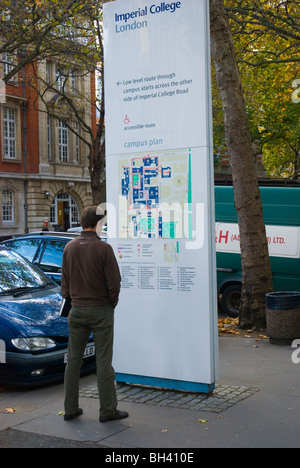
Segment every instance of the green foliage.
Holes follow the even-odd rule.
[[[299,53],[300,35],[300,9],[298,0],[281,1],[259,0],[225,0],[226,11],[229,16],[233,33],[236,52],[242,79],[252,139],[262,141],[264,164],[270,176],[298,177],[299,173],[300,144],[299,139],[300,99],[300,93],[294,94],[297,99],[291,99],[295,89],[291,86],[295,80],[300,79]],[[47,58],[53,57],[68,68],[70,61],[75,60],[82,69],[92,70],[99,64],[102,78],[103,52],[101,38],[102,2],[97,0],[0,0],[0,28],[1,32],[0,57],[4,53],[14,56],[14,63],[3,78],[6,82],[18,73],[24,65]],[[226,152],[224,131],[223,112],[215,77],[213,72],[214,151],[217,163]]]
[[[300,111],[299,92],[292,87],[294,82],[296,87],[300,78],[299,53],[300,31],[300,10],[298,1],[280,2],[276,1],[248,0],[239,1],[233,0],[228,0],[225,2],[231,23],[237,57],[239,64],[251,133],[253,141],[260,140],[263,150],[263,162],[269,176],[296,178],[300,176],[299,168],[300,164]],[[214,127],[215,151],[217,155],[225,150],[221,143],[224,136],[220,115],[220,107],[216,90],[214,92]]]
[[[56,0],[0,0],[0,29],[1,33],[0,42],[0,54],[6,53],[15,57],[14,65],[3,78],[7,83],[23,66],[36,60],[53,57],[67,60],[71,56],[75,56],[86,63],[95,64],[99,58],[99,51],[95,44],[95,41],[90,39],[95,37],[95,24],[102,16],[101,3],[94,0],[64,0],[60,1]]]

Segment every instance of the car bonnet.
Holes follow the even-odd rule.
[[[4,300],[0,300],[0,338],[5,339],[2,332],[6,329],[6,334],[13,335],[10,337],[6,336],[6,338],[16,337],[45,336],[68,336],[69,332],[67,320],[59,316],[60,307],[62,299],[60,294],[56,293],[49,294],[41,297],[24,298],[12,301]]]

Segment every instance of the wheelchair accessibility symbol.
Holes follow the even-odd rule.
[[[124,120],[124,124],[127,125],[131,122],[128,116],[129,115],[126,115]]]

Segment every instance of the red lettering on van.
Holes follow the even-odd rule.
[[[228,243],[229,231],[228,232],[227,230],[225,235],[223,235],[223,231],[220,231],[219,238],[219,243],[223,242],[222,241],[223,238],[225,240],[225,244],[227,244]]]

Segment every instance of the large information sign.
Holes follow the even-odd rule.
[[[214,214],[209,29],[209,0],[156,1],[152,0],[121,0],[104,4],[105,89],[106,117],[108,236],[117,256],[122,276],[122,290],[116,314],[115,349],[114,365],[117,373],[117,380],[207,393],[213,390],[216,377],[217,347],[217,297],[215,275],[215,235]]]

